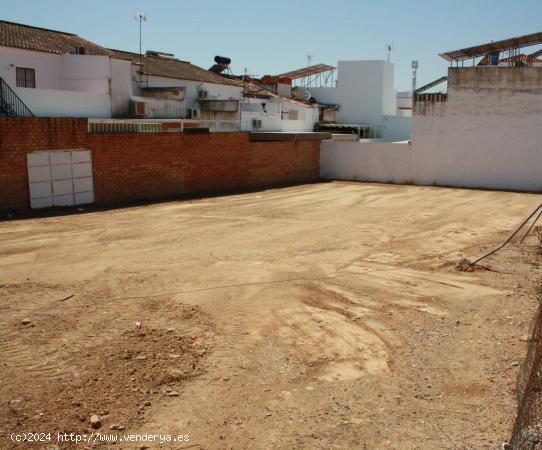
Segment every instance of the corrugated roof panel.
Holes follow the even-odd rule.
[[[511,38],[456,50],[438,54],[443,58],[449,61],[454,61],[468,59],[485,55],[494,52],[499,52],[540,44],[542,43],[542,32],[539,32],[530,34]]]

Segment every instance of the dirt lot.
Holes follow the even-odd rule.
[[[454,265],[464,256],[474,256],[503,238],[540,200],[540,196],[499,192],[335,182],[229,196],[0,223],[0,400],[0,448],[29,448],[9,442],[11,432],[91,433],[90,416],[98,415],[101,433],[140,433],[188,435],[190,439],[174,443],[102,444],[100,448],[283,449],[496,449],[509,435],[515,410],[514,386],[531,316],[536,306],[535,288],[541,274],[534,238],[522,247],[512,245],[484,264],[493,270],[458,272]],[[54,433],[51,448],[94,448],[98,443],[58,444]]]

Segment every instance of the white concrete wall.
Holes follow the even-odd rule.
[[[246,131],[253,131],[252,123],[253,119],[258,119],[262,121],[262,126],[258,131],[297,132],[310,132],[314,131],[314,124],[318,122],[319,118],[319,110],[315,107],[305,106],[301,104],[278,98],[268,99],[263,99],[247,98],[241,105],[241,130]],[[298,120],[291,120],[283,118],[289,110],[298,110]],[[263,109],[262,103],[265,103],[265,112]]]
[[[416,156],[416,182],[423,184],[437,184],[459,186],[538,191],[542,190],[542,68],[477,67],[473,68],[450,68],[448,75],[448,100],[431,105],[416,103],[412,134],[412,143]]]
[[[109,94],[109,81],[111,78],[110,57],[104,56],[67,54],[61,55],[59,85],[59,89],[83,92],[90,92],[98,94]]]
[[[0,76],[12,87],[16,87],[16,67],[32,68],[35,70],[36,84],[36,88],[41,89],[61,89],[61,81],[60,83],[62,64],[62,55],[51,54],[47,53],[30,51],[7,47],[0,46]]]
[[[179,119],[185,116],[184,100],[180,99],[174,99],[132,96],[133,100],[145,103],[145,112],[146,110],[145,118],[154,119],[163,119],[167,118],[172,119]]]
[[[208,125],[215,131],[229,131],[236,130],[253,131],[252,122],[254,118],[262,120],[262,131],[279,131],[292,132],[313,131],[314,125],[318,120],[318,108],[306,107],[300,104],[284,99],[242,99],[241,105],[241,116],[240,121],[219,120],[209,121],[201,118],[200,123],[204,125]],[[139,86],[148,87],[185,87],[185,108],[199,108],[198,97],[198,91],[202,89],[208,91],[208,98],[226,100],[230,99],[241,100],[243,87],[208,83],[202,83],[186,80],[180,80],[154,76],[143,77],[143,81],[139,83],[139,77],[134,71],[133,76],[137,81],[134,86],[134,91],[139,92]],[[282,111],[297,109],[299,120],[290,120],[282,119]],[[266,103],[266,113],[262,107],[262,103]]]
[[[381,60],[382,66],[382,115],[392,116],[396,115],[397,109],[397,92],[394,88],[394,64],[382,61]]]
[[[132,65],[131,61],[112,59],[110,60],[111,68],[111,80],[110,89],[111,93],[112,113],[112,117],[125,116],[129,115],[130,102],[132,95]]]
[[[402,91],[397,93],[396,99],[397,103],[397,110],[395,115],[405,117],[412,117],[412,91]]]
[[[314,132],[314,124],[318,122],[319,117],[318,108],[306,108],[304,114],[304,120],[294,120],[282,119],[281,124],[281,129],[278,131],[287,132]]]
[[[139,96],[138,85],[145,87],[181,87],[185,88],[186,108],[199,108],[197,101],[199,89],[208,91],[208,98],[213,98],[223,100],[234,99],[241,100],[243,87],[209,83],[203,83],[187,80],[180,80],[155,76],[143,77],[143,82],[139,83],[139,75],[134,74],[134,80],[137,81],[134,87],[134,93]]]
[[[21,99],[31,110],[37,117],[78,117],[101,118],[111,118],[111,100],[109,94],[99,94],[62,90],[42,89],[20,88],[13,89]]]
[[[410,183],[412,179],[412,167],[411,163],[412,153],[411,145],[407,143],[386,143],[362,140],[353,142],[326,140],[321,142],[320,165],[320,176],[325,179],[348,180],[389,183]]]
[[[396,94],[393,86],[394,80],[394,65],[385,61],[373,60],[362,60],[358,61],[338,61],[337,87],[309,88],[312,97],[316,98],[317,102],[339,104],[340,108],[337,114],[337,121],[341,123],[362,124],[374,126],[380,126],[383,115],[396,115]]]
[[[111,77],[110,58],[105,56],[66,54],[62,55],[39,52],[0,46],[0,74],[10,86],[16,87],[16,66],[35,69],[36,89],[48,89],[65,90],[103,94],[109,93],[109,81]]]
[[[256,130],[253,125],[253,119],[257,119],[262,121],[262,126],[257,131],[280,131],[281,127],[281,101],[277,98],[268,99],[244,98],[241,104],[241,131],[249,131]]]
[[[383,116],[381,128],[381,137],[383,141],[390,142],[402,141],[410,139],[411,135],[412,117],[404,116]]]
[[[542,192],[542,70],[538,68],[505,68],[485,67],[470,69],[449,69],[448,102],[416,104],[412,130],[412,143],[339,142],[323,141],[321,148],[321,174],[323,178],[463,187],[503,189]]]
[[[57,117],[63,116],[84,117],[87,113],[94,117],[108,117],[128,114],[129,102],[132,94],[131,63],[127,61],[112,59],[106,56],[66,54],[59,55],[0,46],[0,74],[12,88],[16,89],[16,67],[31,68],[35,70],[36,88],[39,92],[31,93],[24,90],[23,96],[28,100],[27,106],[38,116]],[[76,92],[94,94],[87,96],[69,95]],[[103,107],[108,101],[111,109],[106,113]],[[79,104],[72,103],[80,100],[87,102]],[[112,100],[107,101],[104,96],[111,96]],[[45,103],[51,99],[50,105]]]

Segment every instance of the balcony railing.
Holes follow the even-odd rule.
[[[428,102],[432,103],[439,102],[446,102],[447,100],[447,93],[421,93],[417,94],[414,94],[414,103],[421,102]]]
[[[0,76],[0,116],[34,117],[33,113],[4,80]]]

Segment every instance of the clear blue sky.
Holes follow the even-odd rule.
[[[418,86],[445,74],[447,63],[438,56],[440,52],[542,30],[542,0],[276,0],[268,1],[246,0],[110,0],[79,1],[75,0],[36,0],[16,1],[0,0],[0,19],[72,32],[106,47],[138,51],[138,27],[133,15],[140,10],[146,12],[148,19],[143,31],[143,48],[174,53],[178,58],[208,68],[216,54],[232,57],[233,71],[241,74],[246,66],[250,74],[276,74],[306,65],[306,54],[314,55],[313,62],[334,64],[340,59],[386,59],[386,42],[393,42],[392,60],[395,64],[395,85],[400,90],[409,89],[411,84],[411,60],[419,59]]]

